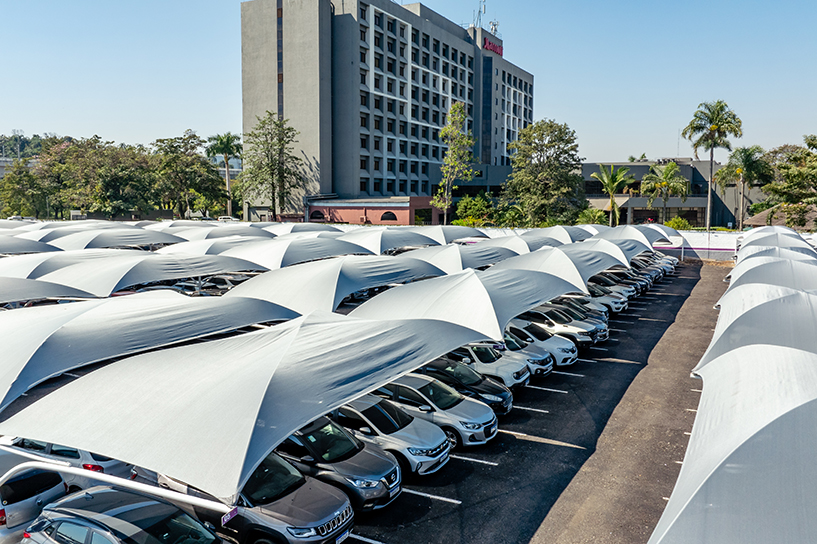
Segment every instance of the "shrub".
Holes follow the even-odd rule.
[[[607,215],[603,210],[592,208],[586,208],[579,213],[577,220],[577,224],[597,224],[606,225],[609,221]]]
[[[692,227],[688,220],[679,216],[677,216],[665,222],[665,225],[669,227],[679,231],[684,230],[692,230]]]

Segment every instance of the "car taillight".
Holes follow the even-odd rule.
[[[82,467],[87,470],[97,472],[104,473],[104,469],[102,466],[94,464],[83,464]]]
[[[66,493],[68,493],[69,489],[69,487],[67,483],[65,482],[63,482],[64,488]]]
[[[23,533],[23,538],[31,538],[31,537],[30,533],[26,532]]]
[[[6,524],[6,516],[5,509],[0,509],[0,526],[5,526]]]

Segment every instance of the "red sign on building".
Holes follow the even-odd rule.
[[[484,43],[483,48],[496,53],[501,56],[503,55],[503,46],[496,44],[492,42],[486,37],[484,39]]]

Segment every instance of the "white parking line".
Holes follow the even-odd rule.
[[[543,391],[551,392],[567,394],[569,393],[568,391],[553,389],[536,386],[528,385],[524,387]]]
[[[668,497],[662,497],[663,500],[668,501],[671,499]]]
[[[592,363],[598,362],[595,360],[585,359],[577,358],[577,362],[581,362]]]
[[[690,436],[691,436],[692,433],[690,432],[684,432],[685,435]]]
[[[582,374],[559,371],[554,371],[556,370],[552,371],[552,374],[564,375],[565,376],[577,377],[582,378],[586,376]]]
[[[350,532],[349,537],[359,541],[364,542],[368,544],[385,544],[382,542],[358,535],[358,534],[351,533]]]
[[[697,409],[686,409],[684,410],[691,412],[695,412],[696,414],[697,410]]]
[[[583,362],[594,363],[617,363],[638,364],[644,364],[640,362],[621,359],[609,357],[605,357],[594,360],[578,359]]]
[[[441,501],[459,505],[462,504],[462,501],[445,497],[438,496],[410,489],[404,487],[402,492]]]
[[[601,351],[610,351],[606,348],[604,348],[593,346],[591,346],[587,349],[591,349]]]
[[[632,313],[633,314],[628,313],[626,317],[642,317],[642,314],[638,314]]]
[[[514,408],[517,408],[522,410],[529,411],[546,414],[549,414],[550,412],[546,410],[544,410],[533,408],[525,407],[517,405],[515,405]]]
[[[632,321],[625,321],[618,319],[610,319],[607,321],[612,322],[628,324],[634,324],[634,322]]]
[[[581,446],[576,445],[554,440],[531,435],[523,433],[499,429],[498,432],[508,434],[524,440],[552,445],[568,447],[576,449],[586,450],[586,448]]]
[[[683,463],[683,461],[673,461],[677,464],[682,465]]]
[[[460,460],[483,464],[490,466],[495,466],[493,467],[499,466],[498,463],[467,457],[456,455],[450,454],[449,456],[450,458]]]
[[[626,330],[620,329],[609,328],[608,330],[612,332],[627,332]]]
[[[702,393],[702,390],[696,389],[692,389],[689,391],[693,392]]]

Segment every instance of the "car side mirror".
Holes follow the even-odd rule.
[[[310,464],[315,462],[315,460],[312,456],[308,455],[304,456],[300,459],[300,460],[305,463],[309,463]]]
[[[532,343],[535,341],[531,338],[526,338],[526,341],[530,343]]]
[[[461,360],[461,362],[464,364],[469,364],[473,361],[470,358],[466,357]]]
[[[367,426],[364,426],[359,429],[361,433],[365,434],[366,435],[374,435],[374,433],[371,428]]]
[[[210,522],[208,521],[203,522],[203,524],[206,528],[213,532],[217,531],[216,530],[215,526]]]
[[[421,412],[426,412],[426,413],[435,411],[433,409],[430,405],[423,405],[418,408]]]

